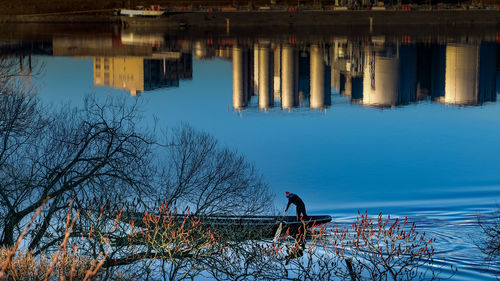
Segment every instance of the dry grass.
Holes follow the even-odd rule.
[[[59,257],[52,270],[50,270],[53,262],[56,258],[55,254],[50,255],[48,256],[44,255],[36,257],[30,252],[18,251],[7,267],[5,272],[5,276],[0,280],[30,280],[34,281],[51,280],[83,280],[89,271],[93,269],[94,265],[94,261],[90,259],[78,256],[76,252]],[[5,260],[12,250],[11,248],[0,249],[0,260]],[[94,278],[99,277],[99,273],[97,273]]]
[[[41,280],[45,281],[54,280],[59,280],[63,281],[68,280],[84,280],[82,281],[92,280],[100,275],[98,272],[102,266],[108,254],[100,255],[97,259],[83,258],[78,256],[78,250],[75,246],[68,249],[68,239],[72,231],[80,212],[78,211],[73,219],[71,214],[72,206],[72,202],[70,202],[66,219],[65,235],[59,247],[57,252],[48,256],[43,255],[37,258],[30,252],[18,250],[24,237],[34,221],[50,198],[48,196],[37,210],[28,223],[12,248],[0,248],[0,281],[7,280],[28,280],[36,281]]]

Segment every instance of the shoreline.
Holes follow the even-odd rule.
[[[191,27],[204,28],[210,27],[251,28],[268,26],[284,28],[304,27],[351,26],[429,26],[433,25],[446,26],[467,26],[498,25],[500,21],[500,11],[492,10],[419,10],[415,11],[385,10],[376,11],[370,10],[326,11],[311,11],[307,10],[294,12],[278,11],[242,11],[220,12],[173,12],[159,18],[133,17],[123,17],[105,14],[67,14],[61,15],[55,14],[33,15],[0,16],[0,23],[55,23],[100,24],[104,23],[111,24],[122,24],[126,26],[181,28]]]

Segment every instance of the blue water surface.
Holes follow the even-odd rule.
[[[359,211],[375,216],[380,212],[394,216],[408,217],[410,221],[417,223],[417,229],[436,238],[436,261],[446,267],[453,265],[459,270],[451,280],[494,280],[499,273],[490,268],[473,242],[479,238],[480,230],[476,223],[477,215],[490,216],[500,204],[500,103],[488,102],[473,106],[455,106],[427,99],[401,106],[385,107],[365,107],[332,89],[331,105],[319,110],[301,107],[283,111],[278,105],[266,111],[258,109],[253,102],[241,111],[233,108],[232,60],[218,58],[202,59],[193,58],[191,79],[180,80],[180,87],[164,88],[144,92],[138,96],[131,96],[128,91],[93,85],[93,58],[38,56],[38,60],[44,63],[44,73],[35,81],[41,101],[57,105],[64,101],[79,105],[87,93],[119,96],[132,100],[137,99],[141,101],[146,118],[158,117],[160,127],[171,127],[183,122],[215,136],[222,144],[238,151],[257,167],[274,193],[276,209],[280,212],[286,207],[285,190],[299,194],[305,202],[309,214],[331,214],[335,223],[349,227]]]

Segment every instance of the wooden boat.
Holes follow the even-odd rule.
[[[227,235],[233,236],[237,239],[256,239],[273,238],[280,224],[283,223],[281,232],[284,236],[285,234],[293,235],[303,231],[304,227],[309,230],[313,228],[326,224],[332,220],[331,216],[327,215],[320,215],[316,216],[309,216],[305,221],[297,221],[296,216],[287,216],[283,217],[279,216],[206,216],[194,217],[197,219],[199,218],[203,227],[213,229],[223,236]],[[141,227],[145,227],[143,222],[144,214],[137,214],[130,216],[124,216],[121,220],[128,221],[133,220],[135,225]],[[175,215],[174,220],[181,222],[189,216],[183,215]]]
[[[332,220],[331,216],[327,215],[319,215],[317,216],[309,216],[305,221],[297,221],[296,216],[287,216],[283,217],[277,216],[235,216],[202,217],[202,224],[210,227],[222,232],[228,231],[233,233],[239,232],[247,239],[251,238],[255,239],[264,238],[273,238],[275,235],[280,223],[282,223],[281,235],[294,235],[304,230],[304,226],[309,231],[313,228],[326,224]]]

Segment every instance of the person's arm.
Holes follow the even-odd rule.
[[[292,202],[291,203],[291,198],[289,198],[287,206],[285,210],[285,212],[287,212],[289,207],[290,206]]]

